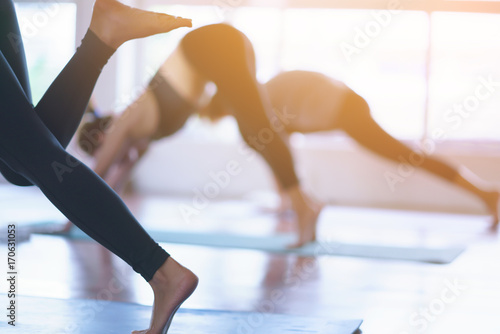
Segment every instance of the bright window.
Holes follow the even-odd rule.
[[[493,14],[433,12],[430,16],[427,12],[409,10],[392,13],[377,9],[287,8],[227,6],[156,5],[150,9],[193,18],[194,28],[225,20],[244,32],[253,43],[257,58],[259,80],[264,82],[282,70],[302,69],[322,72],[345,82],[369,102],[374,117],[384,129],[399,139],[419,140],[441,129],[448,140],[500,140],[500,132],[495,129],[500,122],[500,87],[495,86],[500,80],[500,68],[497,64],[500,57],[500,15]],[[140,69],[142,85],[146,83],[189,29],[182,29],[162,36],[156,36],[141,41],[140,56],[136,64]],[[197,120],[199,127],[190,129],[189,134],[206,131],[212,136],[220,136],[220,132],[209,131]],[[229,131],[231,124],[226,126],[225,136],[231,140],[237,137],[237,131]],[[456,104],[462,104],[463,111],[459,114],[454,108]],[[475,98],[476,90],[482,92],[478,104]],[[491,83],[483,88],[478,88],[485,81]]]
[[[264,82],[282,70],[302,69],[319,71],[344,81],[365,98],[371,106],[374,117],[390,132],[399,138],[420,138],[424,132],[425,92],[425,65],[428,36],[428,18],[425,13],[408,11],[386,18],[387,24],[375,38],[349,61],[342,51],[343,43],[355,43],[359,29],[364,29],[375,21],[372,10],[300,9],[286,9],[251,7],[240,7],[224,11],[228,21],[247,35],[254,45],[257,58],[259,80]],[[147,39],[144,46],[145,64],[137,65],[145,69],[143,78],[151,76],[152,69],[156,69],[172,50],[186,32],[178,31],[165,37],[159,36]],[[176,15],[182,15],[193,18],[195,26],[221,21],[220,10],[213,6],[194,6],[156,6],[152,9]]]
[[[432,68],[430,82],[430,92],[429,127],[431,131],[442,129],[450,139],[473,140],[500,140],[500,132],[497,128],[500,124],[500,68],[498,60],[500,59],[500,14],[452,13],[433,13],[432,18],[433,31],[432,40]]]
[[[35,105],[41,98],[51,83],[69,60],[75,51],[75,39],[76,5],[67,3],[52,2],[40,2],[28,3],[23,2],[15,4],[19,24],[24,44],[30,78],[33,100]]]
[[[367,100],[372,109],[373,116],[390,133],[400,138],[418,138],[422,136],[424,127],[425,91],[425,59],[428,36],[427,14],[420,12],[402,12],[396,15],[372,15],[379,11],[367,10],[303,9],[288,9],[286,13],[284,46],[281,62],[283,68],[287,70],[298,69],[306,69],[321,72],[343,81]]]

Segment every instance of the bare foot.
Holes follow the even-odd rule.
[[[141,10],[127,6],[115,0],[96,0],[94,7],[90,28],[101,40],[111,47],[116,49],[122,44],[129,40],[150,36],[155,34],[168,32],[177,28],[184,27],[192,27],[191,20],[164,14]]]
[[[323,207],[323,205],[317,204],[312,204],[308,209],[303,212],[297,214],[298,235],[299,235],[298,241],[288,246],[288,248],[298,248],[303,246],[308,243],[316,241],[316,235],[317,221]]]
[[[499,225],[499,218],[498,207],[499,203],[500,195],[498,191],[491,191],[493,192],[488,192],[484,199],[486,205],[492,217],[492,224],[490,228],[491,230],[495,231],[498,229]]]
[[[492,184],[481,179],[471,171],[462,166],[453,181],[453,183],[466,190],[471,192],[479,197],[485,204],[492,218],[492,224],[490,229],[494,231],[499,227],[499,217],[498,208],[500,195],[497,186],[492,187]]]
[[[154,302],[150,328],[146,330],[136,331],[131,332],[134,334],[163,334],[167,332],[173,317],[175,313],[183,302],[193,293],[197,286],[198,282],[198,278],[188,269],[184,267],[170,257],[160,268],[149,282],[154,292]]]
[[[316,233],[317,221],[323,207],[323,204],[315,203],[303,193],[299,187],[297,186],[288,191],[294,210],[296,214],[298,234],[298,241],[288,246],[288,248],[296,248],[301,247],[310,242],[316,241]]]

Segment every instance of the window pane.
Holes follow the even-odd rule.
[[[283,22],[284,16],[282,10],[274,8],[242,7],[235,11],[232,17],[232,24],[238,29],[246,34],[252,43],[255,51],[257,67],[257,76],[260,82],[265,82],[277,73],[280,66],[280,52],[282,44],[283,30]]]
[[[75,48],[75,37],[76,5],[67,3],[63,4],[55,2],[46,2],[26,3],[16,3],[16,10],[26,53],[27,60],[33,98],[33,103],[36,104],[41,98],[48,87],[69,60],[74,52]]]
[[[285,70],[298,69],[306,69],[320,71],[345,82],[367,100],[377,121],[390,133],[401,138],[417,138],[423,135],[424,124],[423,120],[425,107],[425,61],[428,37],[428,19],[426,13],[409,11],[392,14],[387,11],[366,10],[302,9],[289,9],[286,14],[284,49],[281,61]]]
[[[479,139],[500,140],[500,134],[498,127],[500,120],[500,68],[498,61],[500,57],[500,15],[494,14],[454,13],[434,13],[432,17],[433,35],[432,39],[433,57],[430,85],[431,89],[430,102],[430,132],[442,130],[449,139]]]

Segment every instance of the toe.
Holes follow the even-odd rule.
[[[306,244],[307,242],[302,241],[298,241],[298,242],[287,245],[286,248],[292,250],[292,249],[296,249],[300,248]]]

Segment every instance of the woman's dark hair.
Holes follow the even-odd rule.
[[[77,138],[78,146],[86,153],[92,156],[94,155],[96,151],[101,145],[104,139],[105,134],[109,129],[111,125],[113,118],[112,116],[100,116],[93,107],[89,105],[86,112],[83,124],[80,127]]]

